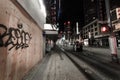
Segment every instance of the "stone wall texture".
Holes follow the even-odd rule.
[[[43,56],[43,41],[42,30],[34,21],[24,10],[15,0],[0,0],[0,80],[22,80],[22,77],[34,66],[40,61],[42,60]]]

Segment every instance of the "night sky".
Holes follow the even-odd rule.
[[[79,22],[79,25],[83,26],[83,20],[84,22],[83,15],[83,10],[82,6],[83,8],[82,1],[83,0],[61,0],[61,12],[60,19],[60,23],[63,24],[64,22],[71,21],[71,25],[72,23],[73,25],[74,26],[76,22]]]

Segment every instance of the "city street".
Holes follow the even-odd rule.
[[[0,80],[120,80],[120,0],[63,0],[0,0]]]
[[[63,48],[59,48],[57,47],[49,53],[48,53],[44,59],[41,64],[36,65],[36,67],[27,74],[26,75],[23,80],[119,80],[120,78],[119,73],[120,75],[120,64],[116,63],[112,63],[107,55],[102,54],[95,52],[97,53],[93,53],[86,50],[83,50],[83,52],[76,52],[69,50],[67,50]]]

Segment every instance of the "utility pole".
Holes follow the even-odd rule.
[[[112,23],[110,13],[110,4],[109,0],[105,0],[106,9],[107,19],[108,25],[110,28],[110,30],[109,43],[111,53],[111,57],[113,62],[117,62],[118,63],[119,62],[117,54],[117,50],[116,39],[115,35],[113,31]]]

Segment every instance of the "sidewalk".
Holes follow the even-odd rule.
[[[87,80],[87,79],[75,66],[68,58],[64,53],[60,52],[56,51],[58,52],[54,52],[52,51],[49,56],[49,58],[44,58],[42,62],[36,66],[33,70],[29,72],[29,74],[25,76],[23,80]]]

